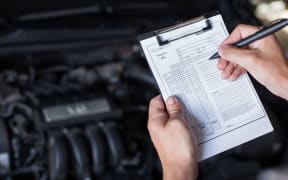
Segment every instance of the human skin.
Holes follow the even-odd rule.
[[[235,29],[230,35],[220,46],[218,52],[221,57],[218,62],[218,68],[222,71],[222,77],[225,79],[235,80],[242,74],[244,69],[248,71],[257,81],[263,85],[270,91],[274,94],[288,100],[288,67],[287,62],[282,49],[274,35],[271,35],[250,44],[245,48],[238,48],[230,45],[258,31],[258,27],[247,25],[238,25]],[[236,68],[231,68],[231,66],[236,66]]]
[[[179,100],[174,96],[168,98],[165,105],[160,95],[150,101],[149,111],[148,128],[152,141],[161,161],[162,166],[163,170],[163,180],[192,180],[196,179],[198,170],[196,158],[196,150],[195,141],[190,132],[188,128],[184,122],[184,110]]]
[[[272,35],[252,43],[244,48],[237,48],[230,45],[258,31],[257,27],[246,25],[239,25],[220,46],[218,52],[221,57],[218,62],[217,66],[220,71],[222,71],[222,78],[227,80],[234,81],[242,74],[247,71],[258,81],[274,94],[288,100],[288,66],[283,52],[276,38]],[[197,165],[196,142],[184,122],[184,118],[183,108],[179,100],[174,96],[168,98],[165,105],[159,95],[151,100],[149,110],[148,129],[153,143],[161,160],[163,171],[163,180],[193,180],[197,178],[198,169]]]

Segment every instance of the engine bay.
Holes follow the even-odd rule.
[[[146,129],[147,105],[149,101],[157,92],[154,80],[149,71],[138,64],[145,64],[145,61],[137,56],[138,52],[129,51],[124,48],[116,51],[123,60],[114,60],[106,64],[99,63],[79,66],[67,65],[60,65],[42,68],[23,68],[19,71],[15,70],[6,70],[1,73],[1,126],[4,130],[5,138],[1,154],[7,160],[5,169],[0,168],[2,177],[24,175],[38,179],[47,178],[45,170],[49,169],[49,173],[53,180],[56,177],[68,178],[70,173],[82,179],[98,176],[102,173],[113,171],[112,176],[127,174],[133,179],[147,176],[156,164],[151,160],[156,158]],[[93,56],[98,52],[89,52],[87,56]],[[80,55],[73,58],[88,59]],[[9,173],[11,169],[17,169],[13,173]]]

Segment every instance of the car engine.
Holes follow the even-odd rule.
[[[93,64],[89,63],[80,66],[65,64],[53,66],[21,68],[21,70],[7,69],[1,73],[0,113],[1,143],[0,147],[1,167],[1,178],[14,177],[23,177],[38,179],[60,179],[75,177],[82,179],[90,179],[94,177],[100,177],[106,180],[115,176],[125,179],[150,178],[151,171],[157,171],[157,160],[146,130],[147,112],[147,104],[152,97],[157,94],[157,89],[153,78],[145,66],[145,61],[139,57],[139,50],[135,48],[123,48],[115,49],[113,53],[122,59],[116,59],[112,56],[107,64],[107,59]],[[98,59],[102,52],[75,53],[74,60],[81,61],[81,59]]]

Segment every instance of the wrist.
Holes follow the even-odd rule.
[[[181,180],[196,180],[198,173],[198,168],[197,163],[196,161],[192,161],[190,162],[183,162],[175,163],[171,165],[167,165],[163,166],[163,180],[176,180],[174,179]]]
[[[280,79],[279,83],[280,81],[280,89],[279,96],[285,99],[286,100],[288,100],[288,76],[284,76]]]

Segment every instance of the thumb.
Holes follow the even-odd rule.
[[[180,119],[184,118],[184,111],[181,103],[178,99],[177,97],[173,96],[169,97],[166,101],[166,107],[169,117],[169,119]]]
[[[248,70],[251,65],[252,65],[254,60],[256,60],[257,53],[255,50],[247,49],[240,49],[236,47],[227,45],[221,45],[219,48],[219,54],[221,57],[222,58],[226,60],[239,65],[244,68]]]

